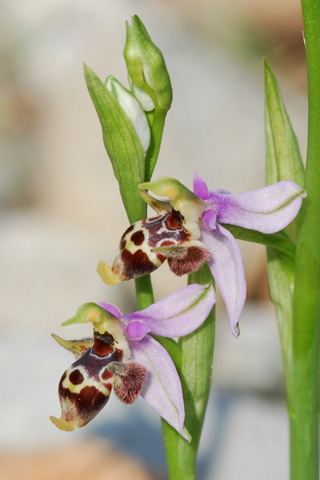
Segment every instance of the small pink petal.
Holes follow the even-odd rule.
[[[122,316],[122,314],[119,309],[115,306],[111,304],[103,302],[102,302],[98,304],[100,305],[99,306],[103,308],[113,315],[117,317],[119,320]]]
[[[145,323],[143,321],[135,320],[134,320],[127,325],[126,329],[126,333],[129,339],[134,340],[141,340],[145,335],[151,331],[150,327]]]
[[[208,188],[206,184],[198,172],[196,171],[194,174],[193,184],[193,188],[195,195],[196,195],[203,200],[205,200],[209,198],[210,193]]]

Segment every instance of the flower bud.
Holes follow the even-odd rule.
[[[140,104],[133,94],[128,90],[113,76],[108,76],[105,83],[106,88],[108,89],[117,100],[122,109],[126,114],[132,123],[141,142],[144,152],[148,150],[150,143],[150,129],[146,115]]]
[[[124,50],[124,57],[126,62],[129,75],[134,86],[146,91],[158,105],[162,109],[166,111],[170,108],[172,101],[172,89],[170,79],[162,53],[152,41],[145,27],[137,15],[132,18],[132,26],[127,23],[127,33],[126,42]]]
[[[130,77],[128,79],[132,92],[139,102],[145,112],[151,112],[155,107],[152,98],[141,88],[133,84]]]

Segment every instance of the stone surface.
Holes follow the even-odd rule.
[[[127,456],[116,451],[108,445],[96,439],[87,439],[89,440],[74,445],[61,448],[57,447],[49,451],[39,452],[31,454],[0,454],[1,470],[1,480],[38,480],[42,479],[51,480],[102,480],[110,478],[117,478],[117,480],[152,480],[156,478],[151,476],[137,462]]]

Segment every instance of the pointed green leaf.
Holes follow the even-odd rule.
[[[281,97],[278,85],[270,66],[264,60],[265,86],[265,117],[266,151],[266,183],[271,184],[287,179],[295,181],[300,187],[304,187],[304,168],[296,136]],[[284,230],[288,235],[283,232],[271,235],[270,241],[265,243],[267,245],[268,277],[270,296],[275,306],[284,363],[285,374],[288,392],[290,388],[290,367],[292,359],[292,338],[293,298],[295,250],[295,243],[298,232],[298,217]],[[294,241],[292,243],[289,237]]]
[[[266,146],[266,181],[267,185],[273,184],[282,180],[292,180],[297,183],[300,187],[304,187],[304,168],[296,136],[280,94],[279,88],[275,77],[268,63],[264,60],[265,86],[265,124]],[[285,229],[289,236],[295,241],[297,236],[298,222],[295,220]]]
[[[146,207],[139,194],[137,185],[144,181],[145,171],[145,165],[144,152],[141,143],[132,123],[121,107],[116,99],[91,69],[85,65],[84,70],[87,86],[101,124],[103,135],[104,144],[112,164],[115,175],[118,181],[121,195],[130,223],[133,223],[145,217]]]
[[[276,79],[268,63],[264,60],[265,84],[265,116],[267,160],[267,185],[272,184],[280,181],[289,179],[294,181],[302,188],[304,184],[304,169],[297,139],[282,99]]]
[[[294,271],[294,260],[285,255],[278,250],[268,247],[267,250],[267,256],[268,262],[267,266],[270,297],[276,308],[276,315],[279,332],[284,364],[285,378],[288,392],[290,388],[290,369],[292,358],[292,327],[293,305]]]

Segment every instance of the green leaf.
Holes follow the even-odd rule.
[[[282,99],[276,79],[268,63],[264,60],[265,86],[265,124],[266,146],[266,183],[270,184],[287,179],[295,181],[299,186],[304,187],[304,168],[296,136]],[[292,341],[293,297],[294,275],[295,246],[283,232],[278,232],[283,236],[279,238],[277,233],[272,236],[275,243],[267,242],[268,274],[270,296],[276,308],[276,313],[284,361],[287,385],[287,391],[289,391],[290,366],[292,359]],[[298,217],[285,229],[292,241],[296,242],[298,231]]]
[[[152,335],[167,351],[172,359],[176,367],[179,374],[180,374],[181,370],[182,362],[182,353],[181,346],[174,340],[170,338],[168,338],[156,335]]]
[[[278,250],[269,247],[267,250],[267,257],[268,261],[267,266],[270,297],[276,308],[276,315],[279,332],[284,364],[284,368],[287,392],[290,392],[290,373],[292,361],[292,329],[293,307],[294,272],[295,265],[294,260]]]
[[[266,183],[271,184],[287,179],[295,181],[302,188],[304,184],[304,169],[298,143],[288,115],[281,97],[278,85],[274,75],[268,63],[264,60],[265,88],[265,124],[266,146]],[[271,241],[266,242],[268,263],[268,277],[270,296],[276,308],[276,313],[283,355],[287,386],[289,390],[289,374],[292,357],[292,333],[294,270],[295,252],[295,245],[283,231],[269,236]],[[298,227],[297,217],[285,230],[293,241],[297,239]]]
[[[241,240],[262,244],[272,248],[277,252],[282,254],[294,261],[295,256],[296,246],[284,231],[282,231],[272,234],[266,234],[253,230],[247,229],[240,227],[232,225],[227,224],[223,224],[224,228],[228,229],[236,239]]]
[[[285,107],[281,97],[278,85],[274,75],[268,63],[264,59],[265,89],[265,124],[266,146],[266,181],[267,185],[273,184],[282,180],[291,180],[297,183],[300,187],[304,187],[304,169],[297,139]],[[295,241],[297,236],[298,226],[298,222],[296,218],[286,229],[289,236]]]
[[[115,176],[118,180],[121,195],[130,223],[133,223],[145,217],[146,211],[146,206],[140,196],[137,185],[145,180],[145,165],[144,152],[141,143],[132,123],[120,106],[115,97],[110,93],[102,82],[92,70],[88,66],[84,65],[85,78],[90,95],[98,115],[102,128],[104,144],[112,164]]]
[[[197,453],[207,405],[211,384],[215,330],[215,309],[214,306],[206,320],[195,332],[180,338],[178,344],[182,351],[181,368],[178,368],[183,390],[186,416],[185,425],[193,440],[189,443],[166,422],[162,420],[162,426],[170,480],[194,480],[196,476],[196,465]],[[188,283],[199,283],[203,285],[214,282],[211,273],[206,263],[202,268],[190,275]]]

